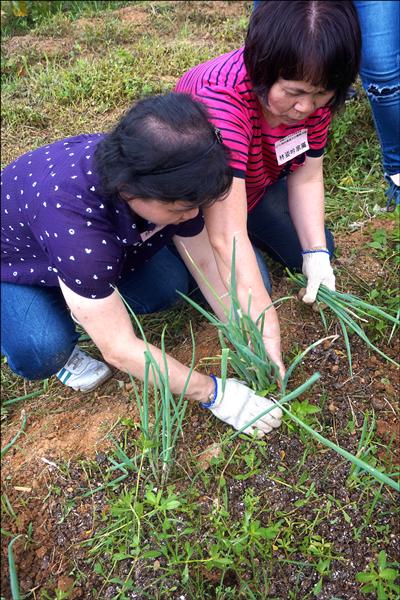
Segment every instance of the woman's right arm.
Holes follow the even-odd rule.
[[[164,361],[161,350],[150,344],[146,345],[144,341],[136,336],[127,310],[117,290],[105,299],[88,299],[77,294],[70,289],[59,279],[61,289],[68,306],[76,319],[89,335],[100,351],[105,361],[123,372],[129,373],[134,377],[143,381],[145,370],[145,352],[147,348],[159,365],[161,372],[165,371]],[[193,371],[187,389],[186,397],[191,400],[206,402],[210,393],[214,392],[214,383],[209,376]],[[181,394],[189,374],[188,368],[167,354],[168,375],[171,391],[175,394]]]
[[[213,249],[220,276],[225,285],[229,287],[233,246],[233,242],[235,238],[235,253],[237,288],[238,297],[243,313],[248,311],[249,294],[251,298],[251,307],[250,311],[252,318],[256,320],[265,308],[271,305],[271,299],[264,285],[255,254],[247,232],[247,205],[245,181],[239,178],[234,178],[231,190],[228,196],[225,200],[218,202],[204,210],[205,221],[211,245]],[[264,335],[264,341],[266,350],[271,359],[279,366],[282,377],[285,371],[281,355],[280,330],[276,309],[272,306],[265,312]]]
[[[128,312],[119,294],[115,291],[105,299],[90,299],[80,296],[71,290],[59,279],[62,292],[70,309],[77,320],[85,329],[101,352],[105,360],[117,368],[143,381],[145,370],[145,350],[149,351],[158,364],[161,372],[165,374],[165,366],[168,371],[169,388],[173,394],[181,394],[183,390],[190,371],[187,367],[170,356],[166,354],[166,365],[161,351],[156,347],[146,343],[135,335]],[[215,402],[210,408],[211,412],[221,420],[233,426],[238,430],[243,428],[268,408],[273,408],[269,413],[259,418],[253,425],[246,428],[245,432],[251,434],[257,427],[259,437],[280,426],[282,414],[280,407],[275,407],[273,401],[258,396],[244,384],[233,379],[227,379],[223,388],[221,380],[217,380],[216,387],[212,378],[206,375],[192,371],[185,394],[188,399],[207,403],[212,396]],[[151,368],[149,372],[150,381],[153,381]]]

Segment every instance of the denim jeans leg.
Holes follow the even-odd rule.
[[[263,250],[276,261],[293,270],[301,271],[302,265],[302,248],[289,213],[287,186],[286,179],[282,179],[268,187],[263,198],[248,215],[248,230],[250,238],[254,245]],[[332,233],[325,226],[325,232],[328,250],[332,256],[334,250],[334,243]]]
[[[258,265],[263,281],[265,287],[270,296],[272,292],[272,283],[270,277],[269,270],[261,251],[253,242],[253,249],[255,253]]]
[[[140,268],[135,270],[132,274],[124,276],[118,288],[125,300],[136,314],[148,314],[168,309],[173,307],[183,300],[177,291],[189,296],[195,301],[202,304],[206,302],[194,279],[187,269],[174,246],[169,246],[162,249]],[[267,266],[261,252],[255,246],[254,249],[257,260],[266,289],[271,293],[271,284]]]
[[[362,82],[370,103],[376,128],[380,141],[382,150],[384,171],[389,175],[394,175],[400,172],[400,19],[400,2],[396,0],[377,1],[373,0],[355,0],[354,4],[358,12],[362,35],[362,55],[360,71]]]
[[[140,314],[147,314],[168,309],[177,304],[181,299],[177,290],[187,295],[192,286],[192,277],[178,254],[168,247],[164,247],[149,260],[130,274],[125,274],[118,287],[121,294],[135,313]]]
[[[79,337],[60,289],[26,285],[20,285],[1,282],[1,352],[6,358],[11,369],[17,374],[29,380],[39,380],[49,377],[57,372],[68,360],[77,342]]]

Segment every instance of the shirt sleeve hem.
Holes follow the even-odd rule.
[[[325,147],[323,147],[319,149],[310,149],[306,151],[306,155],[312,157],[319,157],[323,155],[325,151]]]
[[[104,289],[83,288],[80,286],[78,287],[74,282],[64,281],[65,285],[71,290],[75,293],[84,298],[91,299],[104,299],[110,296],[114,291],[114,287],[118,287],[115,283],[109,284],[109,289]]]
[[[239,169],[233,168],[232,169],[233,176],[239,178],[244,179],[246,178],[246,174],[245,171]]]

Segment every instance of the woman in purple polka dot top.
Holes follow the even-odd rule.
[[[142,100],[130,109],[109,134],[85,134],[58,141],[25,154],[4,169],[1,174],[2,208],[1,349],[11,369],[24,378],[34,380],[56,375],[63,384],[84,392],[91,391],[112,375],[109,365],[140,379],[144,376],[146,343],[136,336],[124,301],[139,315],[168,309],[179,301],[178,291],[187,294],[197,286],[219,318],[226,319],[222,304],[227,302],[227,283],[221,279],[204,224],[201,208],[224,199],[231,189],[232,177],[228,154],[203,105],[184,94],[171,93]],[[228,379],[223,391],[220,379],[193,371],[186,392],[186,398],[200,402],[222,420],[239,429],[268,407],[271,401],[257,396],[242,383]],[[167,355],[167,363],[171,392],[179,394],[184,388],[190,369]],[[106,362],[96,360],[79,350],[76,322],[84,328],[100,351]],[[251,433],[256,426],[260,436],[280,424],[281,411],[277,406],[245,431]],[[216,299],[193,266],[194,261],[223,300]],[[159,349],[150,345],[151,354],[163,366],[162,355]]]

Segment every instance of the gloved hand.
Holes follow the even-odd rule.
[[[302,272],[307,278],[307,285],[306,292],[302,299],[307,304],[312,304],[315,302],[318,290],[321,284],[334,291],[335,289],[335,278],[332,267],[330,263],[330,258],[328,250],[321,249],[319,250],[312,250],[303,252],[303,259]]]
[[[272,400],[258,396],[242,382],[232,378],[226,380],[225,385],[224,393],[222,393],[222,380],[216,377],[214,380],[217,386],[217,393],[213,405],[209,407],[212,413],[221,420],[239,430],[259,414],[269,407],[275,405]],[[251,434],[258,430],[258,437],[262,437],[265,433],[269,433],[272,429],[281,426],[282,410],[277,406],[253,424],[245,429],[243,433]]]

